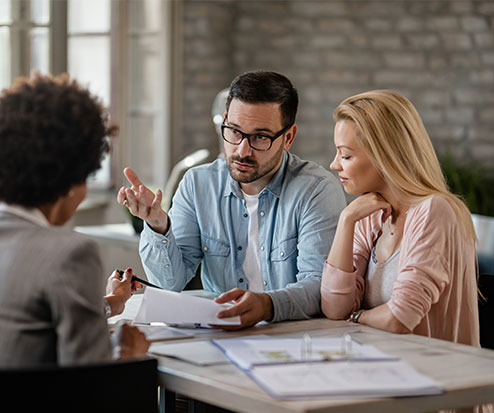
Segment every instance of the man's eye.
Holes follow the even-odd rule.
[[[261,141],[266,141],[270,140],[270,138],[266,136],[262,135],[254,135],[253,138],[258,141],[263,142]]]
[[[346,160],[348,160],[352,157],[348,156],[341,156],[341,159]]]

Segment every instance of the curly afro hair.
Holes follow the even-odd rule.
[[[57,77],[38,75],[32,79],[20,78],[11,88],[4,90],[0,96],[0,201],[30,207],[36,207],[52,203],[69,192],[72,186],[84,183],[89,175],[99,169],[103,157],[109,150],[108,137],[116,135],[117,127],[109,125],[102,104],[84,88],[64,74]]]

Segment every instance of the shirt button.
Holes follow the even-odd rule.
[[[260,214],[260,216],[264,216],[265,215],[264,211],[261,211]]]
[[[242,250],[242,246],[238,246],[237,248],[240,252]]]
[[[202,249],[206,252],[208,251],[208,247],[206,246]]]
[[[169,268],[169,264],[167,264],[166,263],[165,268]]]
[[[263,284],[265,286],[267,286],[267,281],[264,281]]]
[[[167,242],[167,240],[165,239],[161,241],[163,242],[162,243],[166,244]]]
[[[249,214],[245,213],[244,212],[243,217],[247,218],[249,216],[247,215]]]
[[[283,252],[281,252],[280,255],[282,257],[286,254]]]
[[[261,251],[264,251],[264,246],[262,246],[260,247]]]
[[[244,278],[240,278],[239,281],[241,283],[243,283],[244,280],[242,279]]]

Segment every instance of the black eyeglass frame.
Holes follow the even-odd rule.
[[[223,123],[221,126],[221,132],[223,140],[228,143],[237,146],[241,144],[245,138],[247,139],[250,147],[255,150],[260,151],[269,151],[271,148],[274,140],[285,134],[288,130],[294,124],[290,124],[282,129],[273,136],[270,136],[259,133],[248,134],[243,132],[238,129]],[[252,146],[250,138],[254,136],[260,136],[270,139],[270,144],[267,149],[259,149]],[[242,135],[242,139],[238,143],[234,143],[227,140],[224,135],[224,130],[225,128],[236,131]],[[225,116],[225,122],[227,119]]]

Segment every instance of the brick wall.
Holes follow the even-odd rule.
[[[288,76],[299,90],[300,106],[298,118],[299,132],[292,151],[303,158],[313,160],[328,168],[334,153],[332,138],[332,111],[342,99],[353,94],[377,88],[390,88],[404,93],[417,106],[438,153],[443,153],[449,149],[459,160],[474,161],[494,169],[494,1],[445,0],[367,1],[358,0],[336,1],[201,1],[184,0],[184,31],[183,134],[181,138],[181,153],[187,153],[199,147],[217,148],[217,141],[210,114],[212,102],[217,91],[227,86],[236,74],[253,69],[266,69],[278,71]]]

